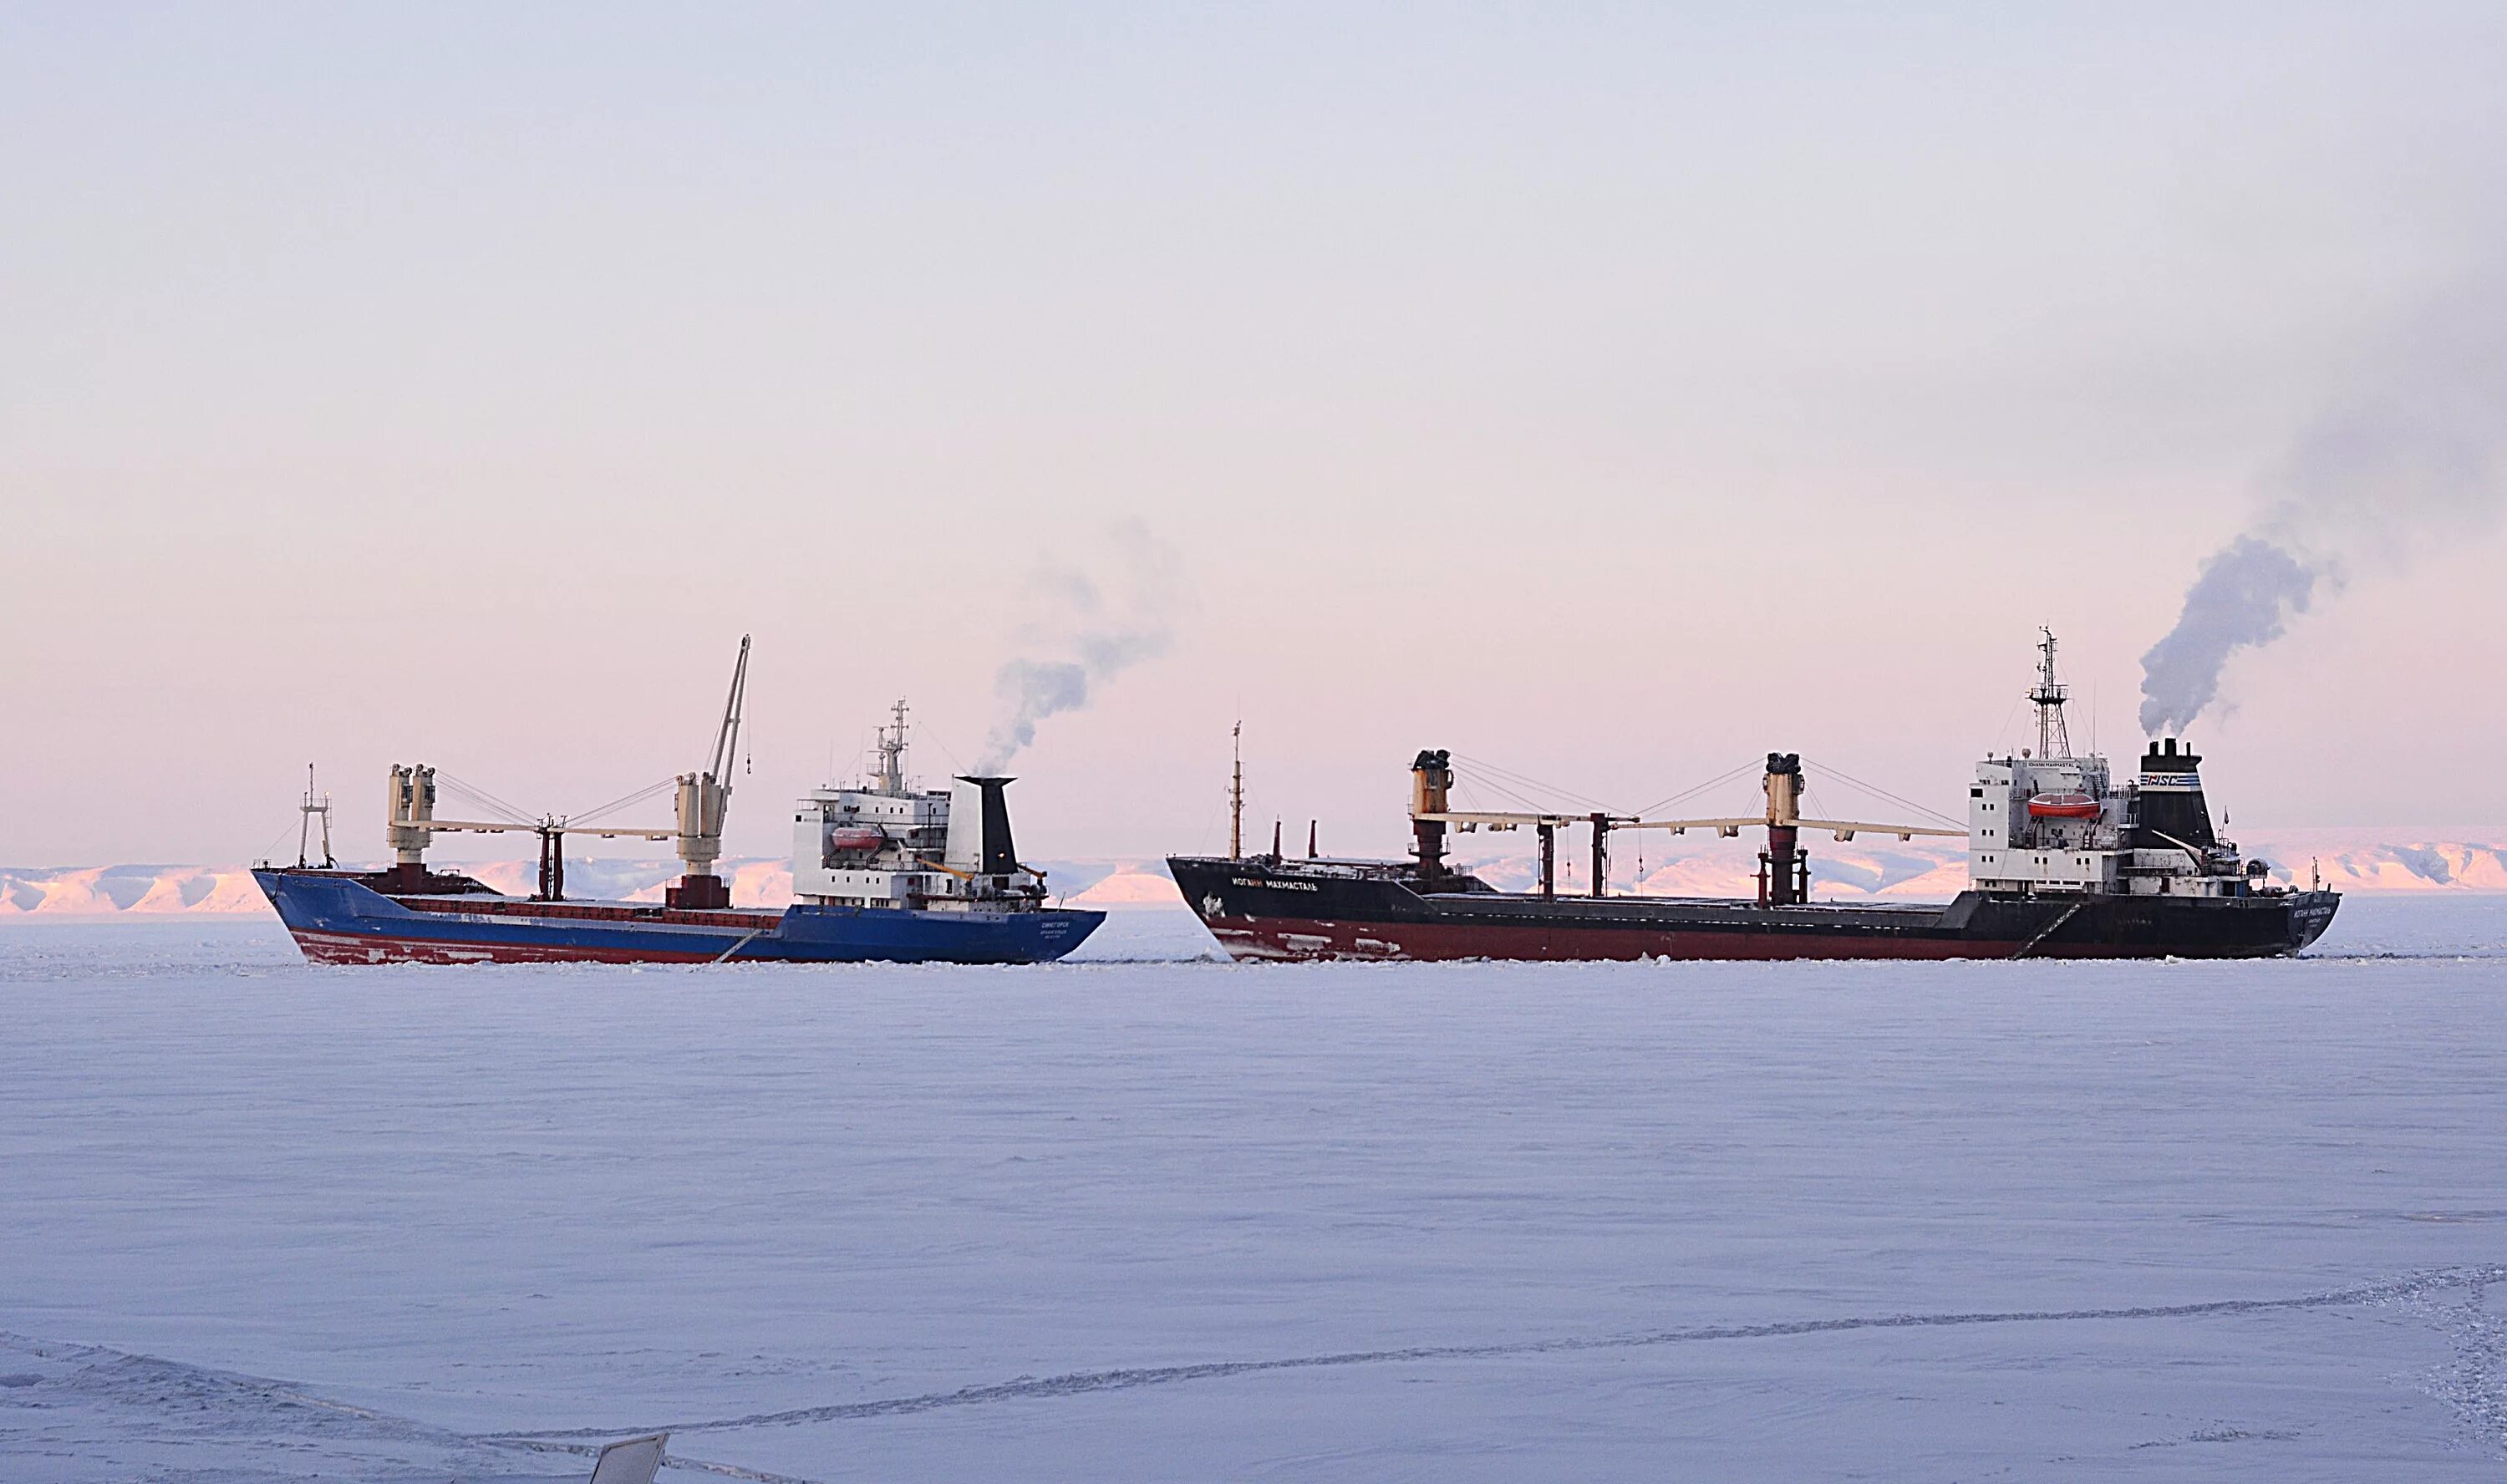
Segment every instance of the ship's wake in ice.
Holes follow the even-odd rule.
[[[2421,1273],[2308,1295],[2107,1308],[1862,1316],[1669,1329],[1623,1335],[1368,1350],[1310,1356],[1083,1371],[902,1396],[663,1425],[673,1433],[748,1429],[904,1415],[949,1408],[1228,1378],[1274,1371],[1488,1358],[1896,1329],[2004,1324],[2146,1321],[2400,1303],[2416,1305],[2434,1317],[2452,1317],[2459,1311],[2431,1307],[2435,1295],[2467,1288],[2476,1294],[2507,1279],[2507,1265],[2496,1264]],[[2455,1372],[2473,1391],[2495,1399],[2500,1367],[2507,1358],[2507,1326],[2450,1324],[2460,1362]],[[486,1438],[550,1439],[617,1436],[647,1430],[639,1426],[482,1435]],[[2507,1418],[2483,1415],[2497,1439],[2507,1442]]]
[[[591,1457],[600,1440],[658,1430],[679,1435],[848,1422],[1298,1370],[1483,1359],[1908,1329],[2193,1320],[2315,1310],[2395,1306],[2437,1327],[2453,1349],[2452,1362],[2413,1379],[2419,1389],[2452,1406],[2479,1444],[2491,1452],[2507,1447],[2507,1325],[2486,1304],[2488,1288],[2507,1280],[2507,1263],[2417,1272],[2306,1295],[2092,1308],[1870,1315],[1671,1328],[1628,1334],[1391,1348],[1291,1357],[1084,1370],[890,1397],[700,1420],[624,1421],[612,1426],[468,1432],[322,1396],[300,1385],[95,1346],[56,1343],[0,1331],[0,1442],[16,1457],[77,1453],[82,1425],[170,1445],[251,1440],[242,1463],[262,1454],[381,1478],[430,1467],[466,1468],[473,1478],[498,1473],[491,1450]],[[673,1453],[666,1466],[778,1484],[811,1484],[800,1476]],[[2288,1438],[2293,1433],[2216,1429],[2132,1446]]]

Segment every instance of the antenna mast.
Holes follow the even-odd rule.
[[[1233,773],[1230,793],[1230,858],[1243,859],[1242,831],[1244,801],[1244,779],[1241,751],[1242,723],[1240,718],[1232,729]]]
[[[2037,755],[2041,758],[2068,758],[2072,755],[2062,709],[2067,698],[2067,688],[2057,681],[2055,664],[2057,642],[2050,628],[2041,628],[2041,672],[2039,684],[2027,697],[2037,706]]]

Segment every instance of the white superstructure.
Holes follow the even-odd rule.
[[[793,885],[796,900],[823,905],[895,909],[992,910],[1034,908],[1045,900],[1044,874],[1017,862],[1006,812],[1005,778],[963,777],[945,790],[917,790],[905,778],[906,706],[900,700],[892,710],[892,725],[880,731],[878,773],[855,786],[815,788],[795,805]]]
[[[2054,636],[2044,631],[2039,685],[2027,697],[2037,707],[2037,744],[2013,756],[1987,757],[1977,763],[1970,794],[1970,880],[1976,889],[1994,892],[2239,895],[2266,873],[2262,863],[2243,863],[2234,845],[2213,837],[2198,773],[2199,758],[2170,740],[2152,743],[2137,779],[2116,787],[2104,756],[2072,754],[2062,714],[2067,691],[2056,679]]]

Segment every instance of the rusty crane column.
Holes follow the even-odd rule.
[[[1807,857],[1798,848],[1798,809],[1801,781],[1799,754],[1769,753],[1765,773],[1767,849],[1761,853],[1760,901],[1762,906],[1801,905],[1807,898]]]
[[[1446,825],[1442,819],[1422,816],[1444,814],[1448,810],[1448,792],[1454,781],[1449,752],[1443,749],[1422,750],[1412,764],[1413,781],[1412,813],[1416,854],[1422,878],[1434,880],[1444,875],[1443,847]]]

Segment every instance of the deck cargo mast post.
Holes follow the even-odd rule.
[[[540,855],[536,900],[557,901],[563,899],[563,837],[565,832],[563,820],[554,815],[545,816],[535,830],[540,840]]]
[[[744,634],[734,671],[723,719],[709,764],[704,771],[678,776],[675,802],[677,829],[674,845],[684,868],[680,882],[665,891],[666,904],[673,908],[717,909],[731,906],[728,889],[715,871],[730,788],[728,778],[740,732],[750,638]]]
[[[1229,854],[1232,859],[1243,859],[1242,831],[1244,801],[1244,780],[1241,750],[1242,719],[1235,723],[1231,733],[1233,765],[1230,792],[1230,836]]]
[[[1607,840],[1611,824],[1610,816],[1603,812],[1595,812],[1589,815],[1592,832],[1591,846],[1592,869],[1590,895],[1597,898],[1605,895],[1609,872]]]
[[[1763,786],[1767,799],[1766,823],[1768,848],[1761,853],[1760,903],[1763,906],[1801,905],[1807,898],[1807,857],[1798,848],[1798,806],[1801,783],[1799,754],[1769,753]]]
[[[1539,844],[1539,877],[1540,894],[1545,899],[1554,898],[1556,875],[1555,825],[1544,820],[1537,825]]]
[[[1423,878],[1434,879],[1444,875],[1443,845],[1446,826],[1440,817],[1448,810],[1448,792],[1454,781],[1448,750],[1422,750],[1412,764],[1413,781],[1412,813],[1416,854]]]

